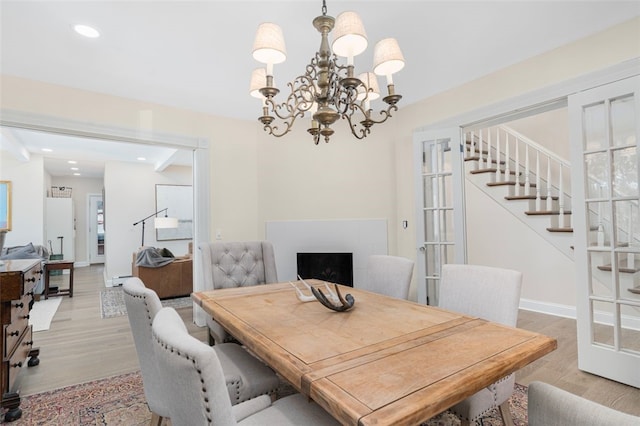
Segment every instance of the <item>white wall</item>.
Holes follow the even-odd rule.
[[[30,162],[19,162],[5,152],[0,151],[0,180],[8,180],[12,182],[12,230],[6,234],[5,247],[24,245],[31,242],[35,245],[45,245],[43,220],[44,214],[44,187],[45,177],[43,166],[43,157],[32,154]]]
[[[132,257],[141,245],[142,231],[142,224],[132,226],[138,221],[156,212],[155,193],[155,184],[164,184],[192,185],[192,174],[191,167],[170,167],[160,173],[154,171],[153,166],[132,163],[114,162],[106,162],[105,167],[104,183],[105,191],[104,205],[105,211],[105,276],[109,279],[118,276],[131,275],[132,271],[131,267]],[[153,220],[146,220],[145,225],[145,246],[168,248],[177,256],[187,254],[189,240],[157,241]]]
[[[341,123],[336,125],[339,131],[329,144],[313,145],[300,122],[292,135],[278,139],[266,136],[257,121],[234,120],[58,86],[2,75],[3,95],[0,102],[2,108],[134,130],[139,128],[141,111],[153,117],[153,131],[204,138],[210,142],[211,200],[210,229],[222,229],[224,240],[247,240],[264,237],[264,223],[269,220],[340,219],[375,217],[388,219],[389,253],[415,258],[415,212],[411,146],[414,129],[433,123],[640,56],[640,19],[636,18],[598,34],[519,63],[469,83],[411,105],[402,105],[389,123],[374,128],[373,135],[360,142],[347,135]],[[557,288],[550,291],[536,281],[525,287],[526,294],[533,294],[537,299],[551,302],[559,300]],[[128,239],[121,251],[129,253],[139,245],[135,232],[122,228],[122,238]],[[402,72],[395,79],[398,92],[412,90],[402,84]],[[400,224],[403,219],[409,219],[409,228],[403,231]],[[470,252],[470,261],[481,260],[476,252]],[[526,276],[536,276],[533,272],[524,271]],[[558,285],[569,286],[574,284],[565,282]]]

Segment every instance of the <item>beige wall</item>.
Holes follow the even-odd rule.
[[[261,238],[264,234],[264,222],[268,220],[350,218],[387,218],[389,222],[389,253],[415,258],[415,228],[414,181],[412,169],[412,137],[414,129],[472,110],[640,56],[640,19],[634,19],[602,33],[530,59],[454,89],[409,106],[401,104],[401,109],[389,123],[374,129],[374,134],[361,142],[345,135],[342,123],[336,125],[339,135],[332,138],[331,143],[314,147],[301,122],[292,135],[279,139],[265,136],[258,123],[233,120],[6,76],[2,76],[2,108],[132,129],[139,128],[143,111],[155,131],[203,138],[209,141],[211,181],[211,230],[221,229],[225,240]],[[403,86],[400,73],[396,79],[397,90],[401,93],[411,89]],[[546,293],[534,296],[552,302],[555,295]],[[409,220],[409,229],[403,231],[400,224],[403,219]]]

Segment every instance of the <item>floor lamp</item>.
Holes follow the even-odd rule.
[[[168,208],[164,208],[134,223],[133,226],[135,226],[141,223],[142,225],[142,238],[141,247],[144,247],[144,239],[145,221],[150,218],[155,216],[160,213],[165,212],[165,217],[154,217],[154,227],[157,229],[178,228],[178,218],[172,218],[167,216],[167,212]]]

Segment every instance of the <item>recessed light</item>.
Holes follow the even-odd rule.
[[[77,172],[72,174],[75,176],[80,176],[81,174]]]
[[[144,157],[138,157],[137,160],[142,161],[146,161],[146,158]]]
[[[71,166],[70,170],[76,171],[80,169],[77,167],[72,167]]]
[[[73,160],[69,160],[68,163],[69,164],[77,164],[77,161]]]
[[[42,151],[45,152],[52,152],[53,150],[49,148],[42,148]]]
[[[87,25],[78,24],[73,27],[76,32],[81,35],[90,38],[97,38],[101,35],[100,34],[96,29]]]

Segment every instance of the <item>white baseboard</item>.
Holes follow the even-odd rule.
[[[577,318],[576,310],[575,306],[556,304],[547,302],[543,302],[527,299],[520,299],[520,309],[566,318],[575,319]],[[640,317],[626,315],[622,315],[621,318],[623,327],[626,328],[636,330],[640,330]],[[595,311],[595,322],[600,324],[609,325],[613,325],[613,313],[602,311]]]
[[[576,319],[576,306],[564,305],[546,302],[542,302],[528,299],[520,299],[520,309],[556,316],[567,318]]]
[[[122,285],[126,279],[133,277],[131,276],[115,276],[113,277],[105,280],[105,286],[108,287],[115,287],[122,286]]]

